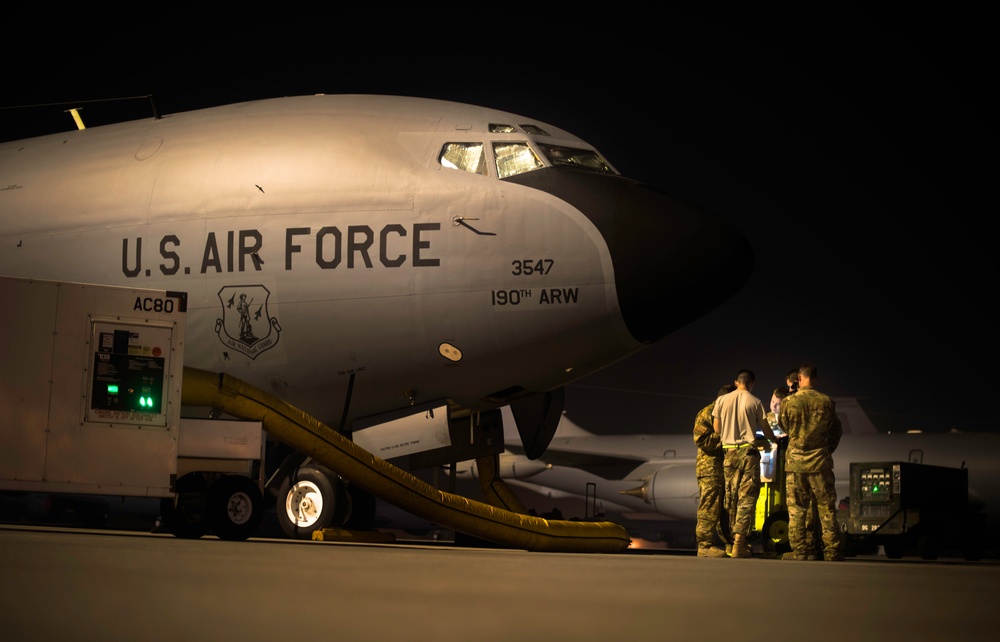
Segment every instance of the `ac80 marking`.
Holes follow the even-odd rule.
[[[135,311],[139,311],[165,313],[173,313],[175,308],[175,299],[165,299],[146,297],[136,297],[133,309]]]

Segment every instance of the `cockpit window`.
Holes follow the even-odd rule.
[[[527,142],[494,141],[492,146],[498,177],[504,178],[542,168],[546,165]],[[595,150],[537,143],[539,148],[551,165],[558,167],[570,167],[587,171],[605,174],[618,174]],[[460,170],[485,176],[488,176],[488,162],[485,144],[481,142],[451,142],[443,144],[439,157],[439,161],[443,167]],[[490,128],[502,126],[491,124]]]
[[[515,143],[511,142],[494,142],[493,147],[499,179],[505,178],[514,175],[538,169],[544,166],[542,162],[535,154],[526,142]]]
[[[550,162],[555,166],[566,166],[606,174],[618,174],[595,150],[582,149],[539,143],[539,146]]]
[[[489,133],[516,133],[516,129],[513,125],[491,123],[489,125]]]
[[[536,135],[540,135],[549,136],[549,133],[545,130],[535,125],[529,124],[520,124],[521,128],[526,132],[530,134]]]
[[[483,175],[487,175],[487,167],[485,161],[484,146],[482,142],[477,143],[447,143],[443,146],[440,156],[440,163],[445,167]]]

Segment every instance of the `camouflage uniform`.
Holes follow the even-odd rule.
[[[718,546],[716,535],[721,516],[724,496],[723,453],[720,436],[714,431],[712,411],[714,406],[714,402],[697,413],[693,431],[693,439],[698,448],[696,462],[696,475],[699,487],[699,500],[696,527],[696,537],[699,548],[710,548]]]
[[[751,394],[749,387],[738,384],[733,392],[718,397],[713,408],[713,416],[720,426],[720,436],[723,442],[724,456],[723,462],[726,497],[724,504],[733,538],[733,557],[750,557],[749,536],[755,521],[756,505],[760,491],[760,453],[755,445],[757,428],[765,429],[770,438],[771,429],[766,422],[766,413],[760,400]],[[749,380],[752,385],[752,372]],[[738,547],[737,539],[742,542]]]
[[[825,547],[822,536],[822,523],[819,516],[818,504],[814,493],[810,498],[806,514],[804,526],[805,531],[804,535],[805,545],[807,556],[819,557],[823,555],[823,551]],[[836,480],[830,482],[832,488]],[[834,490],[834,498],[836,501],[836,494]]]
[[[800,539],[805,543],[800,553],[805,555],[809,559],[815,559],[823,556],[824,545],[822,535],[822,528],[817,503],[814,496],[810,496],[805,512],[804,529]],[[795,486],[794,477],[786,472],[785,495],[789,504],[793,501]]]
[[[754,525],[756,506],[760,490],[760,452],[753,444],[738,448],[725,448],[724,453],[724,474],[726,489],[727,510],[733,535],[741,535],[748,537]]]
[[[789,542],[795,555],[804,559],[810,554],[807,534],[811,501],[815,503],[822,535],[823,557],[828,560],[842,559],[840,531],[836,515],[837,501],[832,454],[836,450],[842,435],[842,427],[832,399],[809,386],[804,386],[794,395],[783,400],[781,404],[779,422],[789,436],[786,458],[786,492],[789,516]]]
[[[815,499],[811,499],[808,505],[805,521],[805,530],[803,538],[805,542],[805,556],[810,559],[817,558],[823,555],[823,549],[821,526]],[[785,497],[791,497],[794,492],[794,483],[791,476],[786,474]],[[779,418],[775,412],[769,412],[767,418],[772,427],[784,431],[780,425]],[[778,412],[782,402],[796,393],[792,393],[778,401]],[[784,457],[784,451],[781,456]]]

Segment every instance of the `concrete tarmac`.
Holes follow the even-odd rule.
[[[812,641],[917,640],[993,640],[1000,564],[996,561],[850,559],[840,563],[784,561],[773,559],[707,559],[686,555],[627,552],[619,554],[538,553],[517,550],[416,544],[366,544],[255,538],[239,543],[208,537],[188,541],[160,534],[0,525],[0,638],[14,642],[135,640],[144,642],[334,640],[354,641],[533,640],[808,640]]]

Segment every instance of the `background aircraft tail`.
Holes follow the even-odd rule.
[[[878,434],[878,431],[865,410],[861,406],[857,399],[853,397],[839,397],[834,399],[837,414],[841,421],[844,435],[871,435]]]

